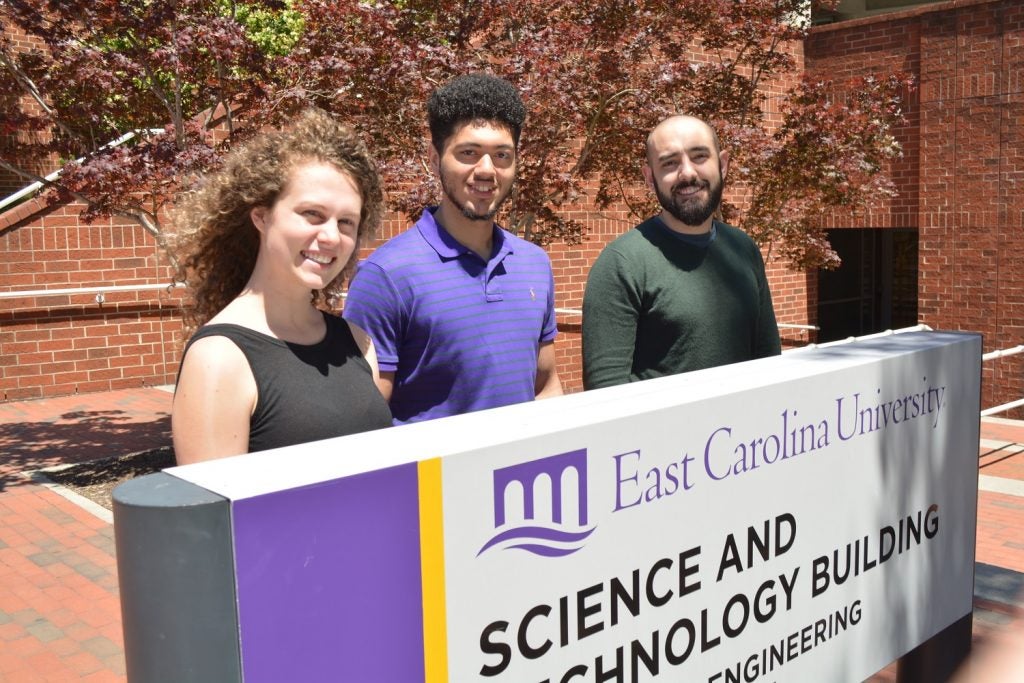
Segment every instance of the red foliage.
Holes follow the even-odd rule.
[[[202,113],[242,111],[255,126],[280,123],[298,109],[316,103],[362,129],[385,169],[393,205],[412,214],[438,195],[427,166],[424,103],[432,90],[456,74],[485,69],[516,83],[529,108],[517,185],[503,221],[537,243],[581,240],[584,226],[562,214],[597,182],[594,200],[599,207],[625,201],[639,220],[654,211],[653,198],[638,188],[644,137],[657,121],[674,112],[692,113],[713,123],[733,155],[731,185],[744,204],[724,206],[725,216],[801,267],[835,264],[835,255],[816,226],[818,217],[832,206],[859,206],[892,190],[880,170],[898,151],[891,129],[900,122],[899,97],[906,84],[899,76],[885,75],[863,84],[851,102],[828,101],[828,84],[804,82],[783,97],[781,126],[765,119],[766,91],[797,68],[792,45],[805,35],[804,0],[403,0],[294,0],[306,23],[303,33],[289,55],[268,59],[211,0],[6,0],[0,4],[0,19],[46,39],[46,51],[16,54],[0,43],[7,68],[0,76],[0,103],[8,103],[33,83],[47,109],[36,119],[22,112],[8,127],[46,129],[51,137],[37,152],[59,152],[64,158],[85,157],[84,164],[66,166],[64,190],[91,200],[90,215],[141,212],[159,228],[158,210],[171,197],[179,179],[213,164],[220,150],[208,133],[214,122]],[[162,130],[142,135],[143,142],[112,150],[100,146],[128,130]],[[270,0],[248,4],[280,6]]]
[[[763,112],[767,88],[797,68],[791,45],[804,37],[807,25],[796,20],[806,9],[803,0],[671,0],[579,2],[575,0],[414,0],[368,3],[351,0],[302,0],[300,7],[307,18],[306,32],[298,48],[280,64],[286,85],[272,93],[273,108],[288,110],[311,100],[352,120],[367,134],[387,171],[395,205],[413,215],[438,192],[425,166],[426,146],[423,105],[431,90],[456,74],[482,69],[506,77],[520,88],[530,112],[521,147],[522,163],[516,189],[505,215],[506,224],[537,242],[581,240],[584,226],[562,216],[562,207],[579,199],[594,178],[597,182],[596,202],[599,207],[625,201],[639,220],[654,211],[653,198],[637,190],[645,135],[662,117],[675,112],[693,113],[714,123],[737,163],[734,181],[749,199],[746,212],[727,205],[727,216],[764,243],[803,266],[834,265],[836,257],[814,225],[826,207],[862,203],[892,188],[879,173],[883,160],[899,153],[890,130],[901,120],[892,100],[898,93],[899,77],[883,77],[861,90],[858,99],[839,106],[824,99],[825,84],[802,83],[784,98],[782,127],[769,125]]]
[[[225,122],[212,116],[246,106],[263,96],[262,86],[267,78],[267,59],[246,36],[241,26],[207,0],[190,0],[134,2],[127,0],[6,0],[0,4],[0,32],[6,39],[16,31],[36,38],[43,48],[15,50],[9,39],[0,45],[0,102],[15,104],[13,126],[21,134],[10,156],[14,159],[53,158],[65,160],[62,178],[49,185],[62,195],[87,201],[86,219],[115,214],[133,217],[160,239],[159,210],[172,199],[179,178],[204,170],[217,156],[215,138],[207,132]],[[39,178],[8,162],[4,165],[30,180]],[[118,147],[108,144],[128,134],[130,139]]]

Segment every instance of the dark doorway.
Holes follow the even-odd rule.
[[[829,231],[828,237],[843,263],[838,269],[830,271],[819,270],[818,341],[823,342],[916,325],[917,321],[918,236],[917,229],[842,229]]]

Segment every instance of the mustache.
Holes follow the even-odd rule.
[[[671,187],[672,195],[686,189],[693,188],[702,189],[706,189],[710,188],[710,182],[706,180],[697,180],[690,182],[678,182]]]

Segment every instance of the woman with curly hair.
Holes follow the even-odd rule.
[[[172,432],[176,458],[179,465],[391,426],[391,414],[375,383],[379,375],[372,343],[364,330],[320,309],[337,296],[356,263],[358,249],[380,222],[383,202],[380,177],[365,146],[353,131],[313,108],[299,116],[288,129],[261,135],[232,151],[221,168],[181,201],[176,211],[183,278],[190,286],[194,300],[189,322],[196,331],[185,348],[172,409]]]

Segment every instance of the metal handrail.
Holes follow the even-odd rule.
[[[817,326],[813,325],[778,323],[777,325],[779,329],[793,329],[815,331],[821,329]],[[581,316],[583,315],[582,309],[572,308],[555,308],[554,311],[559,314]]]
[[[818,348],[848,343],[854,341],[887,336],[900,333],[915,331],[932,331],[931,327],[922,324],[916,326],[894,330],[888,330],[878,333],[856,337],[850,337],[840,340],[819,344],[808,344],[805,348]],[[1024,353],[1024,345],[1018,345],[1010,348],[993,351],[982,355],[983,362]],[[1014,408],[1024,406],[1024,398],[980,410],[980,416],[984,417],[1007,411]],[[795,351],[800,349],[793,349],[789,351]]]
[[[923,324],[897,329],[888,329],[881,332],[858,336],[851,336],[843,339],[822,343],[811,343],[797,349],[792,349],[789,351],[796,351],[809,348],[823,348],[850,343],[855,341],[871,339],[889,336],[896,334],[919,331],[932,331],[933,327]]]
[[[185,283],[177,282],[167,284],[157,284],[118,286],[72,288],[33,290],[21,290],[9,292],[0,292],[0,299],[11,298],[26,298],[57,295],[86,294],[92,293],[101,294],[113,291],[138,291],[187,287]],[[785,329],[818,330],[818,326],[779,323],[778,328]],[[574,308],[555,308],[554,310],[557,314],[582,316],[582,310]],[[347,297],[347,292],[343,292],[342,298]]]
[[[1024,345],[1019,345],[1008,349],[1007,349],[990,352],[982,356],[983,361],[991,360],[1008,356],[1024,353]]]
[[[182,288],[187,285],[180,282],[167,283],[111,286],[101,286],[74,288],[22,290],[7,292],[0,292],[0,298],[27,298],[48,296],[99,293],[104,293],[116,291],[139,291],[163,289]]]
[[[1024,398],[995,406],[982,410],[980,414],[984,417],[1007,411],[1017,407],[1024,406]],[[991,360],[1024,353],[1024,345],[1020,345],[1006,349],[999,350],[988,353],[981,356],[983,361]]]
[[[51,183],[61,175],[63,169],[59,169],[43,177],[44,182],[36,181],[16,192],[0,200],[0,212],[22,199],[35,193],[47,183]],[[163,133],[165,129],[140,129],[123,134],[118,138],[100,147],[97,152],[106,149],[116,147],[126,142],[142,132],[153,134]],[[74,161],[79,164],[84,161],[86,157],[80,157]]]
[[[1017,400],[991,407],[992,408],[985,409],[980,412],[981,417],[990,416],[999,413],[1004,412],[1017,407],[1024,406],[1024,398]]]
[[[73,288],[22,290],[9,292],[0,292],[0,299],[41,297],[58,295],[95,294],[97,303],[103,303],[103,295],[109,292],[167,290],[188,287],[184,282],[172,282],[164,284],[120,285]],[[839,340],[823,343],[811,343],[803,347],[787,349],[784,354],[809,348],[822,348],[849,343],[856,341],[889,336],[902,333],[918,331],[933,331],[930,326],[923,324],[859,336],[852,336]],[[1011,348],[993,351],[982,355],[982,362],[1024,353],[1024,345],[1018,345]],[[982,410],[980,414],[983,417],[1006,411],[1024,405],[1024,398]],[[783,329],[819,330],[818,326],[779,323],[778,328]],[[582,315],[582,310],[573,308],[556,308],[554,312],[565,315]],[[343,298],[348,294],[342,293]]]
[[[186,287],[185,283],[179,282],[166,283],[131,285],[120,285],[68,288],[21,290],[5,292],[0,292],[0,299],[29,298],[52,296],[86,294],[95,294],[95,301],[100,304],[104,303],[106,293],[113,292],[167,290],[168,292],[173,289]]]
[[[72,288],[24,290],[0,292],[0,299],[15,298],[29,298],[59,295],[90,294],[102,294],[115,291],[140,291],[188,287],[184,282],[174,282],[165,284],[119,285]],[[844,339],[820,344],[812,343],[800,348],[818,348],[911,331],[931,331],[930,326],[920,325],[856,337],[851,336]],[[1010,349],[992,352],[983,356],[983,360],[1006,356],[1024,352],[1024,344]],[[821,330],[819,326],[787,323],[777,323],[779,329],[795,329],[813,331]],[[582,310],[575,308],[554,308],[557,314],[582,316]],[[343,292],[342,298],[347,297],[347,292]]]

